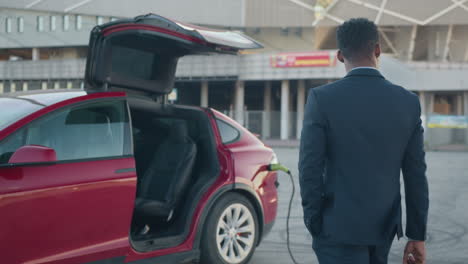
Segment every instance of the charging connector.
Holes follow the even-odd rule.
[[[286,167],[281,164],[277,163],[273,164],[271,164],[268,166],[268,170],[273,171],[282,171],[289,174],[290,172],[290,170]]]
[[[275,163],[268,166],[268,170],[273,171],[282,171],[286,173],[289,176],[292,187],[291,195],[290,198],[287,212],[286,225],[286,234],[287,246],[288,252],[293,263],[295,264],[299,264],[296,260],[292,252],[290,244],[290,223],[289,225],[292,206],[292,205],[295,193],[295,185],[294,180],[292,174],[288,168],[283,165],[278,163]]]

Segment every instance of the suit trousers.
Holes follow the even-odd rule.
[[[369,245],[371,246],[357,245],[337,244],[330,242],[315,238],[312,246],[320,264],[387,264],[389,252],[393,241],[389,241],[380,245]]]

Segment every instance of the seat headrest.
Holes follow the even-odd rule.
[[[188,136],[188,131],[187,126],[185,121],[181,121],[177,120],[172,123],[169,133],[169,138],[174,141],[184,141]]]
[[[86,124],[109,124],[110,120],[108,116],[102,113],[97,112],[87,109],[77,109],[70,111],[67,116],[65,122],[65,124],[69,125]]]

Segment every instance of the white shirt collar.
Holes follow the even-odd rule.
[[[379,71],[378,70],[378,69],[374,67],[363,66],[361,67],[356,67],[350,70],[351,71],[358,69],[371,69]]]

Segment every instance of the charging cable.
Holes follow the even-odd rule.
[[[290,198],[287,212],[286,225],[286,234],[287,246],[288,252],[293,263],[295,264],[299,264],[296,260],[292,252],[290,244],[290,218],[292,205],[295,193],[295,185],[294,180],[292,174],[288,168],[278,163],[274,164],[270,164],[268,167],[268,170],[273,171],[282,171],[286,173],[289,176],[292,187],[292,190]]]

